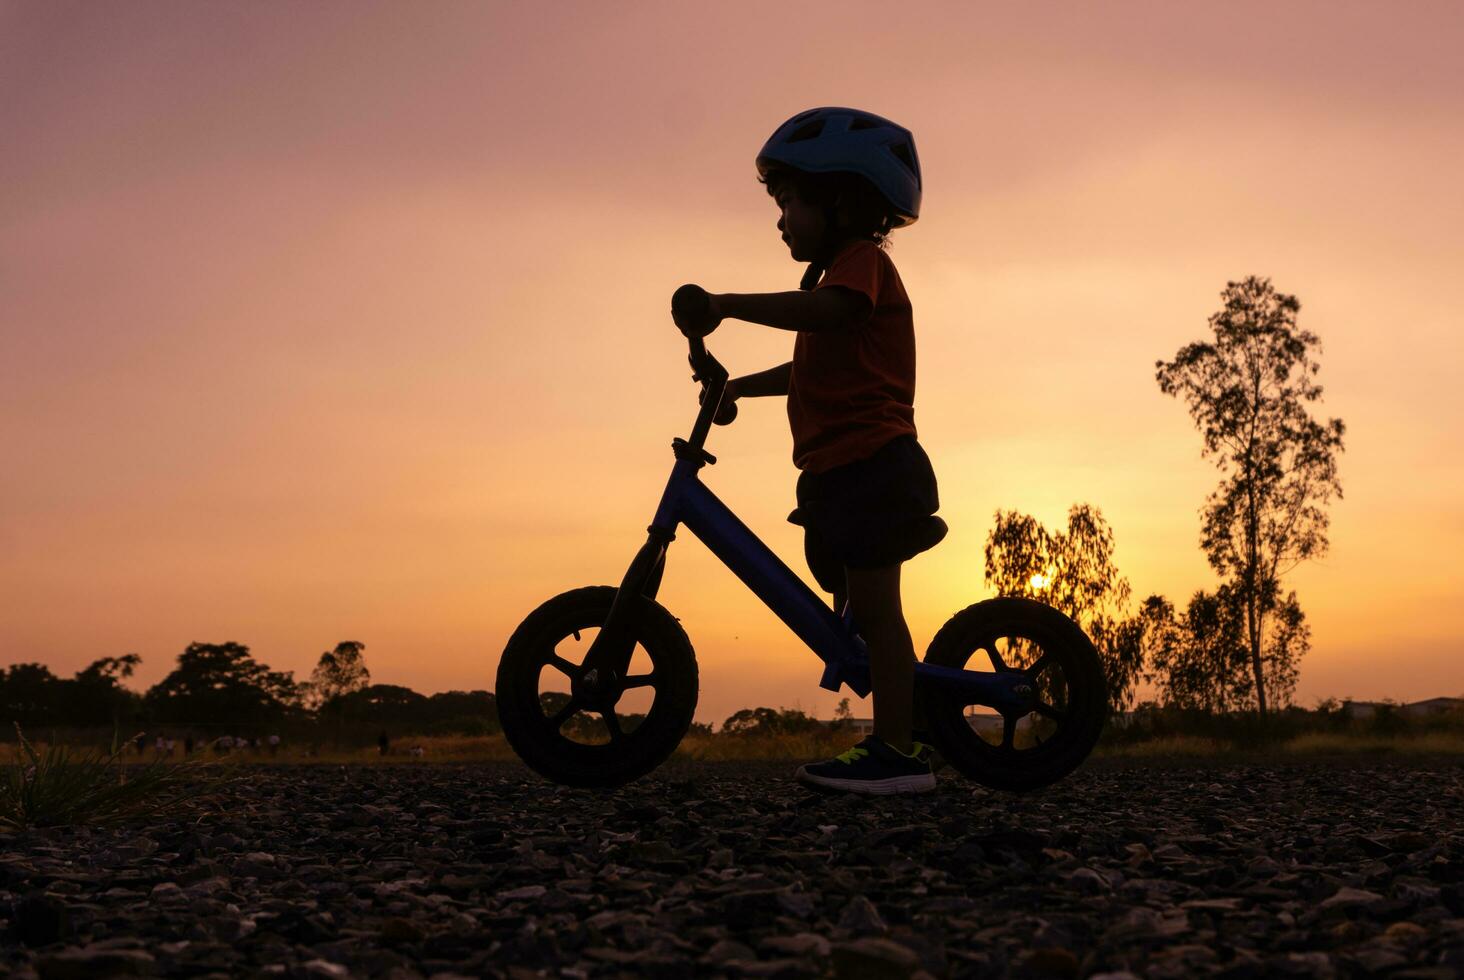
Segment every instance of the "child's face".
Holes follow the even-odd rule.
[[[828,229],[823,210],[806,203],[790,186],[778,189],[775,200],[781,212],[777,226],[795,261],[806,262],[814,260],[822,246]]]

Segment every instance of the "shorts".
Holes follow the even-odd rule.
[[[936,479],[928,456],[913,435],[898,436],[870,456],[820,473],[800,473],[796,491],[798,507],[787,519],[805,528],[805,550],[810,569],[824,590],[842,595],[846,590],[844,568],[881,568],[911,559],[924,548],[911,543],[908,527],[934,514],[939,505]]]

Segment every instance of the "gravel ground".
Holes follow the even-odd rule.
[[[788,764],[674,764],[612,796],[556,788],[514,765],[259,768],[247,770],[216,811],[202,817],[99,830],[48,830],[0,838],[0,971],[16,977],[194,976],[377,977],[800,977],[1133,976],[1464,977],[1464,767],[1457,763],[1376,763],[1258,766],[1093,764],[1047,791],[1024,796],[994,793],[949,776],[933,796],[868,801],[811,795],[791,782]]]

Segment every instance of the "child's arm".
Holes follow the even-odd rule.
[[[749,294],[709,294],[712,317],[717,318],[731,318],[787,330],[803,332],[849,329],[862,325],[873,311],[869,297],[839,286],[810,291]]]
[[[734,379],[729,379],[725,387],[720,409],[714,420],[719,424],[729,424],[735,417],[735,402],[743,397],[786,396],[789,390],[792,366],[791,361],[764,371]]]
[[[788,394],[792,368],[791,361],[763,371],[729,381],[729,388],[735,393],[735,397],[785,396]]]

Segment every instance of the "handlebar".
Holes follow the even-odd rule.
[[[729,376],[727,371],[706,348],[703,334],[693,336],[688,333],[689,362],[693,370],[693,380],[701,382],[704,387],[701,408],[688,443],[697,452],[714,462],[704,449],[706,436],[719,411]],[[678,323],[689,323],[704,327],[710,319],[710,298],[705,290],[693,284],[686,284],[676,290],[672,298],[672,312]],[[729,422],[736,416],[734,402]]]

